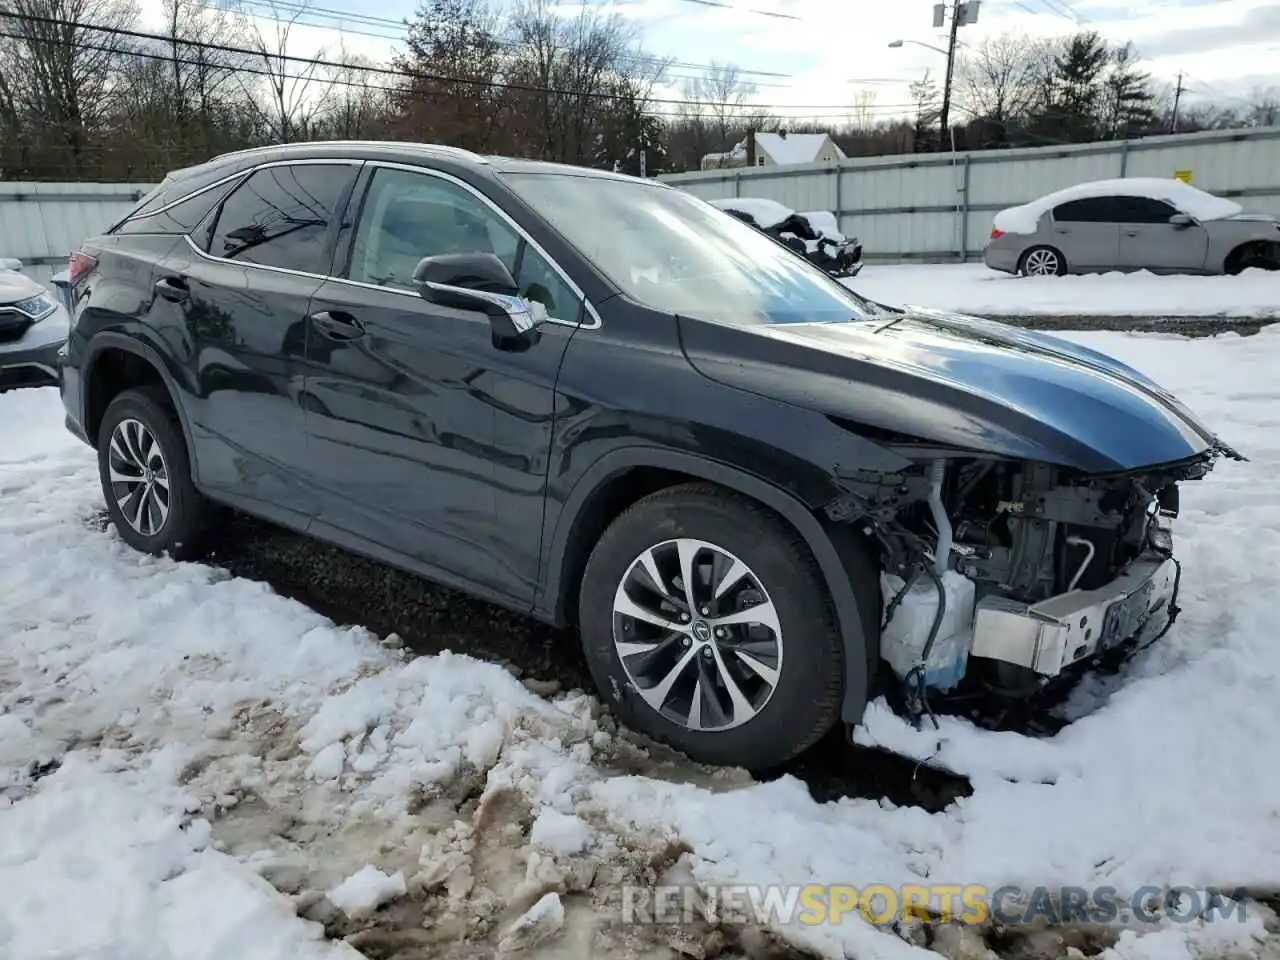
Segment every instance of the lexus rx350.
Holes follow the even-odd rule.
[[[70,429],[96,448],[107,507],[121,537],[140,551],[188,554],[224,504],[579,632],[600,695],[626,724],[708,762],[767,768],[795,755],[836,723],[857,724],[873,691],[894,683],[918,711],[935,692],[976,676],[1018,695],[1166,624],[1179,585],[1170,529],[1180,482],[1202,476],[1220,455],[1239,457],[1175,399],[1134,369],[1071,343],[973,318],[893,311],[868,302],[753,228],[685,192],[620,175],[406,143],[307,143],[240,152],[171,174],[135,211],[71,257],[74,318],[60,381]]]

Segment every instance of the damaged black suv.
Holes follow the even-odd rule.
[[[1017,697],[1105,650],[1156,633],[1167,620],[1179,585],[1169,526],[1181,482],[1203,475],[1219,455],[1239,456],[1166,392],[1129,367],[1068,342],[969,317],[895,311],[866,301],[747,225],[682,191],[625,176],[406,143],[308,143],[241,152],[173,173],[129,216],[71,256],[74,317],[60,376],[69,429],[96,448],[107,506],[122,539],[141,551],[189,554],[224,504],[557,624],[577,626],[600,694],[624,722],[703,761],[767,768],[798,753],[838,722],[857,724],[872,693],[890,684],[916,706],[976,675]]]

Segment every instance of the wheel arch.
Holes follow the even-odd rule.
[[[1273,251],[1278,261],[1280,261],[1280,240],[1272,240],[1268,238],[1254,237],[1235,244],[1227,253],[1223,261],[1223,271],[1226,275],[1240,272],[1241,262],[1246,254],[1253,249],[1269,249]]]
[[[1015,268],[1015,274],[1022,276],[1027,276],[1025,270],[1027,260],[1033,252],[1041,249],[1050,251],[1058,258],[1059,268],[1057,276],[1063,276],[1070,272],[1070,265],[1063,251],[1052,243],[1042,242],[1030,244],[1019,256]]]
[[[539,606],[555,624],[570,624],[577,588],[590,551],[609,522],[634,500],[668,486],[694,481],[712,482],[754,500],[774,512],[795,529],[813,555],[834,608],[845,654],[841,717],[848,724],[859,722],[865,709],[878,650],[878,637],[867,633],[876,613],[859,601],[849,574],[857,566],[852,537],[832,536],[807,505],[786,490],[728,464],[677,451],[630,446],[609,452],[588,468],[573,487],[556,522],[545,557]]]
[[[117,333],[103,332],[94,336],[90,342],[82,368],[84,391],[82,424],[90,443],[96,446],[98,430],[103,416],[112,398],[124,389],[150,382],[159,384],[164,388],[177,415],[194,474],[195,470],[195,451],[191,429],[182,405],[177,401],[178,390],[160,355],[154,348],[131,337]],[[100,379],[110,374],[100,366],[123,354],[152,375],[138,379],[126,376],[115,390],[105,392]]]

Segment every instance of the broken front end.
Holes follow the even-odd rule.
[[[936,458],[910,474],[866,479],[861,492],[829,508],[834,519],[855,520],[880,547],[882,611],[880,655],[901,685],[910,711],[929,712],[928,691],[951,692],[963,681],[1005,696],[1024,697],[1108,652],[1153,642],[1167,630],[1176,614],[1181,567],[1173,555],[1172,522],[1179,510],[1179,483],[1200,478],[1212,468],[1216,450],[1182,462],[1093,476],[1049,464],[990,459]]]

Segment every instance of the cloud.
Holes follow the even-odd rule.
[[[1280,4],[1270,4],[1243,11],[1243,15],[1233,22],[1221,22],[1222,5],[1214,5],[1217,23],[1202,23],[1156,33],[1139,39],[1140,50],[1145,57],[1153,59],[1218,51],[1237,46],[1280,40]]]

